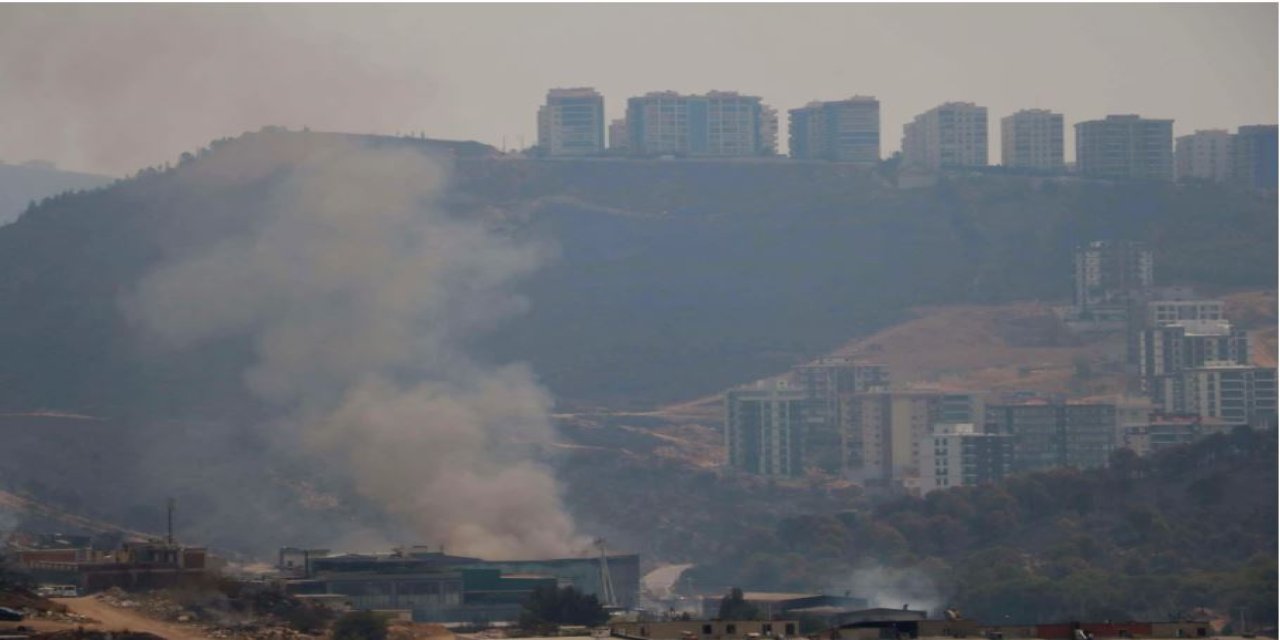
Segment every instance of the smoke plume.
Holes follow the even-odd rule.
[[[898,568],[876,565],[871,565],[857,569],[845,579],[834,584],[832,590],[837,593],[846,591],[854,595],[866,598],[870,607],[900,608],[905,605],[914,610],[921,610],[932,613],[937,613],[947,606],[936,579],[923,569],[910,567]]]
[[[534,460],[533,453],[553,438],[548,396],[525,365],[488,366],[465,354],[465,341],[524,308],[524,301],[510,291],[514,280],[539,266],[546,249],[492,233],[481,222],[449,215],[433,201],[447,179],[441,165],[414,151],[373,150],[351,146],[316,154],[295,168],[273,192],[266,213],[251,230],[153,272],[142,280],[126,305],[135,322],[167,346],[182,348],[229,335],[253,335],[257,361],[243,374],[243,382],[254,395],[280,408],[283,419],[263,427],[278,445],[300,451],[320,467],[347,476],[354,489],[412,528],[422,543],[443,544],[452,552],[490,557],[526,557],[566,554],[583,546],[562,506],[558,486],[550,470]]]

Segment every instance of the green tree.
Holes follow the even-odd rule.
[[[332,635],[333,640],[386,640],[388,623],[385,617],[370,611],[360,611],[346,614],[335,622]]]
[[[718,618],[722,620],[755,620],[760,618],[760,612],[756,606],[746,601],[740,588],[735,587],[721,600],[718,614]]]
[[[608,620],[608,614],[594,595],[584,594],[571,586],[562,588],[546,587],[535,589],[524,604],[519,623],[522,629],[533,631],[544,631],[558,625],[574,625],[599,626]]]

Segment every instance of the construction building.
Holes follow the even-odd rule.
[[[805,436],[806,427],[805,418],[809,404],[803,390],[778,382],[731,390],[725,394],[725,415],[724,440],[728,466],[753,474],[771,476],[800,476],[804,470]]]
[[[90,593],[116,587],[127,589],[147,589],[176,587],[204,578],[214,566],[206,548],[182,545],[158,540],[126,541],[111,549],[95,548],[86,536],[71,536],[61,540],[9,541],[18,565],[40,582],[73,585],[83,592]]]
[[[1148,298],[1154,282],[1154,253],[1144,243],[1136,241],[1094,241],[1076,248],[1074,255],[1074,277],[1075,289],[1074,302],[1077,315],[1087,319],[1124,319],[1128,317],[1129,304]]]
[[[800,624],[795,620],[728,620],[709,619],[705,620],[686,620],[627,622],[610,624],[611,636],[633,640],[734,640],[750,638],[792,638],[800,635]]]

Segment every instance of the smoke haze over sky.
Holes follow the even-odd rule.
[[[786,147],[785,111],[813,101],[874,94],[882,104],[882,154],[898,150],[904,121],[950,99],[988,106],[993,161],[999,158],[999,118],[1022,108],[1050,108],[1066,115],[1068,160],[1074,156],[1072,123],[1116,112],[1175,119],[1175,136],[1202,129],[1277,122],[1277,4],[901,5],[515,5],[479,5],[276,5],[272,6],[0,5],[0,161],[48,159],[65,168],[120,175],[169,160],[218,138],[269,125],[369,133],[424,132],[431,137],[476,140],[510,148],[536,141],[535,112],[550,86],[594,86],[604,94],[608,118],[622,117],[627,97],[654,90],[733,90],[761,96],[780,113],[780,143]]]

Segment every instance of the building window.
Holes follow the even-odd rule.
[[[736,634],[736,624],[726,624],[726,634]]]
[[[704,624],[702,627],[702,635],[708,635],[712,634],[712,625],[708,624]]]

